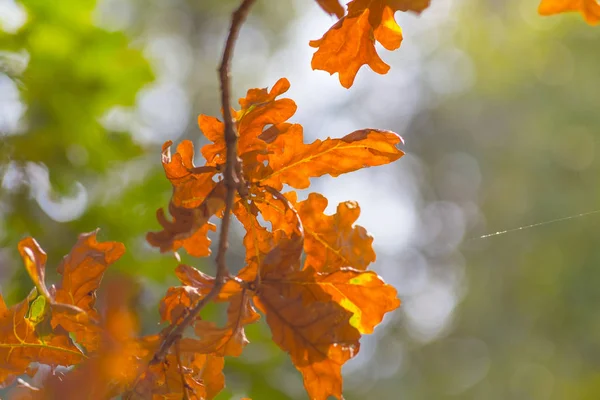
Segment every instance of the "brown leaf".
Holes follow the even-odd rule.
[[[24,262],[27,271],[38,291],[41,294],[50,301],[52,298],[45,284],[45,266],[47,259],[47,255],[33,238],[29,237],[22,240],[18,243],[18,250]]]
[[[405,154],[395,146],[402,141],[401,137],[392,132],[370,129],[366,129],[353,132],[340,139],[317,140],[309,145],[304,144],[301,130],[280,135],[269,149],[279,149],[268,155],[269,167],[257,181],[262,185],[267,185],[279,190],[286,184],[299,189],[307,188],[310,184],[309,177],[317,177],[328,174],[334,177],[366,167],[382,165],[396,160]]]
[[[149,358],[158,344],[158,336],[140,338],[136,337],[138,328],[137,319],[134,312],[129,307],[131,300],[131,284],[128,280],[110,281],[106,290],[111,294],[105,297],[105,312],[101,328],[102,334],[102,340],[98,350],[90,354],[89,358],[63,376],[58,377],[52,374],[47,377],[42,389],[41,398],[51,399],[62,398],[82,398],[96,400],[101,400],[118,396],[135,382],[136,378],[141,374]]]
[[[118,242],[97,242],[96,238],[98,230],[80,235],[78,241],[61,263],[57,269],[62,278],[55,291],[54,299],[58,303],[73,305],[84,311],[94,318],[99,318],[95,309],[96,291],[99,287],[103,276],[107,268],[125,253],[125,246]]]
[[[321,39],[309,42],[311,46],[318,48],[312,59],[312,68],[326,71],[331,74],[338,73],[340,82],[346,88],[351,87],[358,71],[363,65],[368,65],[374,71],[380,74],[388,73],[389,66],[380,59],[375,48],[375,41],[380,42],[384,48],[391,50],[398,49],[402,41],[402,32],[394,18],[394,12],[399,11],[411,11],[419,13],[429,6],[430,0],[353,0],[348,5],[348,13],[329,29]]]
[[[228,319],[227,325],[223,328],[219,328],[212,322],[202,320],[198,320],[194,325],[196,334],[200,339],[182,339],[180,346],[183,351],[187,351],[205,354],[215,354],[221,356],[239,356],[248,342],[244,330],[244,326],[257,321],[260,317],[256,312],[250,301],[247,291],[244,290],[228,300],[231,301],[227,311]]]
[[[330,272],[338,270],[343,267],[352,267],[359,270],[366,270],[369,264],[375,261],[376,256],[372,247],[373,237],[362,227],[354,224],[360,213],[360,207],[356,202],[350,201],[343,202],[338,205],[336,214],[330,216],[324,214],[328,202],[325,197],[317,193],[311,193],[306,200],[296,204],[296,195],[293,191],[286,194],[300,215],[304,229],[305,235],[304,250],[306,254],[305,266],[309,266],[320,272]]]
[[[265,314],[272,333],[274,342],[283,350],[289,353],[294,364],[304,377],[304,385],[311,399],[325,400],[331,395],[339,399],[342,395],[342,385],[341,368],[343,364],[358,353],[360,333],[349,324],[350,313],[324,295],[305,305],[301,298],[287,297],[276,283],[269,282],[262,285],[258,295],[254,297],[255,304]]]
[[[202,296],[195,287],[188,286],[181,286],[168,288],[166,295],[161,300],[159,304],[159,310],[162,321],[168,321],[173,324],[179,320],[185,318],[186,314]]]
[[[96,237],[98,230],[80,235],[78,241],[67,256],[63,260],[57,269],[58,273],[62,275],[61,281],[54,291],[54,299],[57,304],[52,304],[52,326],[55,327],[59,325],[75,335],[77,342],[89,352],[95,351],[98,347],[100,338],[97,324],[99,316],[95,308],[96,291],[99,287],[104,274],[109,265],[118,260],[125,252],[125,247],[122,243],[114,242],[97,242]]]
[[[267,322],[271,329],[275,343],[290,355],[293,363],[303,375],[305,387],[311,399],[326,399],[331,395],[341,399],[342,387],[341,366],[358,352],[360,333],[349,322],[352,314],[332,300],[331,296],[314,283],[314,271],[299,271],[289,267],[297,262],[302,248],[302,242],[293,238],[282,238],[266,258],[261,269],[261,282],[253,299],[256,305],[266,316]],[[311,298],[307,297],[306,284],[313,284],[310,292]]]
[[[194,147],[191,141],[185,139],[177,147],[177,151],[172,157],[170,151],[171,141],[166,142],[163,146],[162,157],[162,161],[166,176],[172,184],[174,189],[172,201],[176,207],[195,208],[201,205],[204,200],[213,189],[216,184],[213,180],[214,175],[218,172],[216,168],[212,167],[196,167],[193,162],[194,156]]]
[[[195,268],[184,264],[181,264],[176,268],[175,273],[180,280],[185,285],[190,286],[196,289],[200,296],[204,296],[208,294],[213,287],[216,279],[204,273]],[[220,292],[215,299],[217,301],[225,301],[229,299],[233,296],[241,292],[241,288],[239,284],[232,280],[227,280],[223,286]]]
[[[277,126],[284,131],[287,125],[281,125],[295,113],[297,105],[290,99],[275,99],[280,95],[286,92],[290,85],[288,79],[282,78],[273,86],[270,92],[265,89],[249,89],[246,97],[238,100],[242,109],[233,113],[239,138],[238,145],[238,153],[243,160],[254,161],[256,152],[265,152],[266,142],[262,140],[257,140],[267,125]],[[215,118],[201,115],[198,120],[200,128],[208,139],[214,143],[203,146],[202,153],[207,161],[207,165],[214,165],[223,164],[226,159],[224,132],[224,124]],[[279,133],[272,129],[267,136],[275,136]]]
[[[79,350],[73,343],[65,330],[53,330],[49,327],[48,316],[45,311],[39,309],[37,301],[45,302],[44,296],[39,296],[34,289],[26,299],[8,309],[0,310],[0,388],[11,382],[17,376],[25,372],[30,363],[37,362],[44,364],[70,366],[78,363],[86,357]]]
[[[246,265],[238,275],[239,278],[250,282],[254,281],[264,258],[275,245],[274,240],[273,233],[261,225],[257,219],[258,211],[255,206],[254,202],[249,204],[244,202],[244,200],[240,200],[234,206],[233,212],[236,217],[242,224],[246,232],[243,241],[246,251]]]
[[[330,273],[316,273],[309,269],[305,272],[312,277],[303,281],[302,288],[308,292],[303,295],[308,300],[313,299],[315,289],[319,294],[321,290],[331,296],[331,300],[337,303],[353,314],[350,320],[351,325],[358,329],[360,333],[369,334],[373,332],[375,326],[381,322],[385,314],[399,307],[400,303],[395,288],[387,284],[374,271],[360,271],[350,268],[344,268]],[[284,285],[295,285],[299,283],[293,280],[289,281],[283,280],[278,283]],[[293,279],[302,278],[301,276],[291,278]]]
[[[539,14],[545,16],[568,12],[580,12],[588,24],[592,25],[596,25],[600,23],[600,4],[595,0],[541,0],[538,10]]]
[[[208,223],[209,218],[217,213],[224,207],[226,191],[224,184],[220,182],[213,188],[200,205],[195,208],[177,207],[172,200],[169,204],[169,211],[173,218],[173,221],[169,221],[165,216],[162,208],[157,211],[157,218],[159,222],[163,227],[163,230],[159,232],[149,232],[146,237],[148,242],[153,246],[160,248],[161,252],[174,251],[183,246],[189,254],[194,256],[201,257],[206,256],[210,254],[210,240],[207,236],[208,230],[215,230],[214,224]]]
[[[334,15],[335,15],[339,18],[342,18],[344,14],[344,10],[342,6],[339,2],[338,0],[316,0],[317,2],[323,10],[329,14]]]
[[[202,400],[214,398],[224,387],[224,377],[222,371],[224,364],[223,357],[211,355],[190,353],[181,349],[180,354],[169,354],[163,363],[154,364],[143,374],[134,391],[130,391],[126,398],[139,400],[152,399],[169,399],[178,400],[186,398],[192,400]]]

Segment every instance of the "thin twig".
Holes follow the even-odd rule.
[[[228,269],[225,263],[225,256],[228,246],[228,236],[232,210],[236,191],[245,192],[242,188],[240,160],[237,155],[238,151],[238,137],[231,111],[230,100],[231,96],[229,71],[234,47],[241,27],[246,18],[251,7],[255,0],[243,0],[237,10],[233,13],[230,27],[221,63],[218,71],[221,85],[221,95],[224,123],[224,130],[226,146],[226,162],[224,174],[224,183],[226,187],[226,204],[221,226],[218,249],[216,260],[217,267],[215,283],[210,292],[197,303],[183,320],[165,336],[159,348],[155,354],[150,364],[154,364],[162,361],[173,344],[182,337],[184,330],[191,325],[202,308],[220,293],[221,289],[229,275]]]

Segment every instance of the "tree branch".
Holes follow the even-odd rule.
[[[243,0],[237,10],[233,13],[231,23],[220,66],[218,70],[221,88],[221,100],[224,122],[224,131],[226,146],[226,162],[224,174],[224,183],[226,187],[226,204],[221,226],[218,249],[216,260],[217,267],[215,283],[210,292],[193,307],[181,322],[168,332],[154,356],[150,364],[162,362],[172,345],[180,338],[187,327],[191,325],[202,308],[220,293],[221,289],[229,275],[228,269],[225,262],[225,255],[228,248],[228,236],[232,210],[236,191],[245,194],[245,186],[241,172],[241,161],[238,157],[238,135],[235,128],[235,124],[231,112],[230,100],[231,96],[230,69],[231,60],[234,48],[241,26],[245,20],[255,0]]]

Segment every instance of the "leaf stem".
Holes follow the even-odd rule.
[[[215,283],[210,292],[198,302],[178,325],[168,332],[150,363],[155,364],[163,361],[171,346],[180,338],[187,327],[192,324],[203,307],[219,294],[229,274],[225,261],[225,256],[228,246],[228,236],[232,210],[236,191],[243,196],[246,190],[241,173],[241,162],[238,157],[238,136],[231,111],[230,100],[231,96],[230,69],[231,60],[234,48],[240,29],[248,14],[251,7],[256,0],[242,0],[242,2],[232,15],[231,23],[220,66],[218,70],[221,87],[221,100],[223,112],[226,149],[226,162],[224,174],[224,183],[226,187],[226,204],[221,226],[218,249],[216,260],[217,267]]]

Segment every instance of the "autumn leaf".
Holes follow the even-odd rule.
[[[213,167],[196,167],[193,161],[194,149],[191,141],[187,140],[180,143],[175,154],[171,157],[170,148],[172,142],[168,141],[163,145],[162,160],[166,175],[173,186],[173,195],[169,205],[169,211],[174,220],[170,221],[166,218],[163,208],[157,210],[157,219],[164,229],[159,232],[149,232],[146,237],[148,242],[153,246],[160,248],[161,252],[174,251],[182,247],[190,254],[197,257],[210,256],[210,240],[207,235],[209,230],[215,230],[215,225],[208,222],[209,218],[224,207],[225,190],[223,185],[213,181],[213,176],[217,173],[217,169]]]
[[[270,137],[276,135],[288,126],[283,123],[294,114],[297,108],[295,103],[290,99],[277,99],[278,96],[284,93],[289,89],[290,85],[288,79],[282,78],[276,82],[269,92],[265,89],[250,89],[247,93],[246,97],[239,100],[241,110],[233,112],[239,137],[238,148],[238,153],[242,160],[250,161],[256,158],[254,154],[264,152],[266,148],[266,141],[256,139],[263,134],[264,129],[268,125],[274,126],[266,135]],[[213,144],[204,145],[202,152],[209,166],[223,164],[226,160],[224,129],[223,123],[216,118],[200,115],[198,121],[200,128],[205,135]]]
[[[177,151],[172,157],[170,151],[171,141],[166,142],[163,146],[162,155],[162,161],[166,176],[173,185],[173,192],[172,201],[176,207],[193,208],[198,207],[217,184],[213,181],[213,177],[218,171],[216,168],[208,166],[196,167],[194,163],[194,148],[192,142],[188,140],[183,140],[177,147]]]
[[[37,393],[38,398],[52,399],[61,398],[83,398],[95,400],[101,400],[117,396],[133,385],[158,343],[159,336],[152,336],[141,338],[137,337],[137,318],[129,306],[132,293],[130,289],[131,283],[126,280],[111,281],[106,289],[110,295],[105,298],[105,310],[102,320],[102,339],[100,347],[74,369],[66,374],[50,374],[46,377],[42,390]]]
[[[360,214],[360,208],[356,202],[348,201],[340,203],[335,214],[330,216],[323,214],[329,201],[319,193],[311,193],[305,201],[297,202],[296,192],[289,192],[285,194],[299,214],[305,232],[304,251],[306,255],[305,266],[309,266],[320,272],[330,272],[338,270],[343,267],[352,267],[359,270],[365,270],[369,264],[375,261],[376,256],[372,246],[373,238],[363,227],[354,225]],[[274,222],[267,212],[264,219]]]
[[[351,87],[358,71],[363,65],[367,65],[374,71],[380,74],[388,73],[389,67],[378,55],[375,48],[376,40],[387,50],[394,50],[400,47],[403,38],[401,29],[394,19],[394,12],[399,11],[411,11],[419,13],[429,6],[430,0],[353,0],[348,5],[348,13],[329,29],[321,39],[310,42],[310,46],[318,48],[312,59],[312,68],[326,71],[331,74],[338,73],[340,82],[345,88]]]
[[[266,316],[267,323],[271,329],[274,342],[283,350],[290,354],[292,362],[303,375],[305,387],[311,399],[326,399],[331,395],[339,399],[342,394],[341,366],[358,352],[360,333],[348,323],[352,314],[333,301],[326,293],[316,290],[312,301],[308,303],[297,292],[298,288],[280,284],[281,280],[291,279],[300,272],[294,272],[284,277],[280,276],[273,270],[266,270],[263,281],[253,301]]]
[[[331,296],[331,301],[335,302],[353,314],[349,323],[364,334],[370,334],[382,320],[385,314],[398,308],[400,304],[395,288],[387,284],[373,271],[360,271],[350,268],[344,268],[328,273],[318,273],[310,267],[297,276],[290,276],[288,280],[279,281],[279,285],[301,285],[306,292],[303,296],[308,299],[313,298],[315,290],[324,292]]]
[[[326,12],[330,14],[335,15],[339,18],[342,18],[344,14],[344,10],[342,6],[339,2],[339,0],[316,0],[320,7]]]
[[[176,352],[167,356],[164,362],[151,365],[142,375],[134,389],[127,392],[124,398],[131,400],[158,399],[170,399],[177,400],[181,399],[198,400],[212,399],[222,390],[225,384],[224,376],[222,372],[224,361],[223,357],[210,354],[198,354],[178,348]]]
[[[310,177],[317,177],[328,174],[334,177],[366,167],[382,165],[393,162],[405,154],[395,146],[402,142],[402,138],[393,132],[371,129],[354,131],[340,139],[333,139],[319,140],[307,145],[303,143],[302,130],[297,130],[280,135],[269,148],[273,151],[267,156],[268,166],[263,172],[257,181],[262,185],[267,185],[279,190],[286,184],[299,189],[307,188],[310,184]]]
[[[157,211],[157,219],[164,229],[159,232],[149,232],[146,237],[147,241],[152,245],[160,248],[161,252],[174,251],[183,246],[188,253],[194,256],[201,257],[206,256],[210,254],[210,240],[207,236],[208,231],[215,229],[214,225],[208,222],[209,218],[219,212],[224,206],[224,202],[226,191],[223,184],[219,183],[209,192],[200,205],[194,208],[180,207],[176,206],[172,200],[169,204],[169,211],[174,220],[168,221],[162,208]]]
[[[235,205],[233,212],[236,217],[242,224],[246,232],[243,241],[244,246],[246,250],[245,255],[245,266],[238,274],[239,278],[250,282],[255,280],[263,260],[275,245],[274,241],[273,233],[261,225],[258,220],[258,210],[254,201],[249,203],[241,201],[238,201]],[[282,207],[281,214],[285,212]]]
[[[65,256],[57,269],[58,273],[62,275],[61,281],[54,290],[54,300],[52,318],[51,322],[53,327],[60,325],[68,331],[74,333],[78,343],[84,346],[87,351],[96,351],[100,339],[97,324],[91,321],[99,321],[99,315],[95,308],[96,291],[99,287],[106,269],[126,252],[123,243],[113,242],[98,243],[96,239],[98,230],[92,232],[79,235],[78,241],[67,256]]]
[[[23,260],[28,273],[35,285],[39,293],[49,300],[52,298],[45,284],[45,266],[47,259],[47,255],[33,238],[29,237],[22,240],[18,243],[18,250]]]
[[[221,328],[217,327],[215,323],[209,321],[199,320],[194,324],[195,333],[199,339],[186,338],[181,340],[180,347],[183,351],[187,351],[204,354],[213,354],[221,356],[240,356],[243,349],[248,343],[244,330],[244,326],[257,321],[260,317],[250,302],[250,297],[247,290],[244,290],[233,297],[229,299],[229,306],[227,312],[227,323],[225,327]]]
[[[69,366],[81,362],[85,357],[73,343],[64,329],[58,329],[52,330],[49,326],[47,310],[44,306],[39,307],[40,302],[47,302],[46,297],[40,296],[35,288],[25,300],[9,308],[1,300],[0,311],[0,388],[5,387],[17,376],[25,372],[30,363],[37,362],[44,364]]]
[[[159,309],[162,321],[167,321],[173,324],[185,317],[187,313],[202,296],[196,288],[189,286],[168,287],[167,292],[160,302]]]
[[[600,5],[597,0],[541,0],[538,10],[539,14],[546,16],[567,12],[580,12],[588,24],[593,25],[600,23]]]
[[[99,243],[96,238],[99,230],[79,235],[78,241],[58,267],[57,271],[63,277],[55,289],[54,300],[59,303],[73,305],[89,314],[93,317],[98,318],[98,314],[95,308],[96,292],[100,285],[103,276],[108,267],[119,259],[125,252],[125,246],[118,242],[107,242]]]

